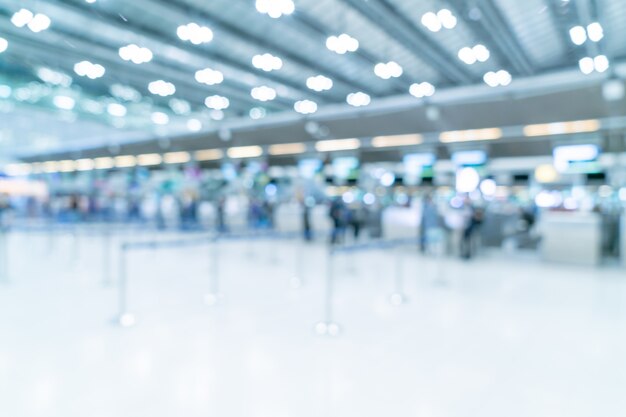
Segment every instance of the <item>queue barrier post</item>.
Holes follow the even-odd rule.
[[[393,305],[398,306],[403,304],[407,302],[408,300],[404,290],[404,278],[403,263],[404,259],[403,254],[400,248],[396,248],[395,259],[395,268],[394,291],[390,297],[390,303]]]
[[[219,257],[218,236],[211,239],[209,247],[210,252],[209,255],[209,292],[203,297],[206,304],[211,306],[216,305],[220,297],[219,290]]]
[[[128,311],[127,304],[128,297],[127,266],[127,254],[128,246],[124,242],[120,247],[119,262],[118,266],[119,270],[118,291],[118,313],[116,319],[115,318],[116,323],[123,327],[132,327],[136,322],[135,316]]]
[[[324,320],[316,324],[315,329],[316,333],[321,336],[329,336],[333,337],[339,335],[340,331],[340,327],[334,320],[333,314],[334,312],[333,306],[334,296],[335,261],[335,251],[331,248],[328,253],[324,294]]]

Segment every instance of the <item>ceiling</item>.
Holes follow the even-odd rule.
[[[228,129],[237,144],[319,139],[305,128],[307,120],[320,120],[328,137],[354,137],[413,132],[424,132],[592,118],[614,117],[626,114],[623,104],[607,106],[599,87],[607,77],[621,76],[617,65],[626,55],[626,1],[599,0],[295,0],[295,13],[274,19],[257,11],[254,0],[63,0],[0,0],[0,36],[8,41],[8,48],[0,56],[0,151],[6,158],[70,154],[98,154],[122,147],[142,149],[165,147],[196,149],[220,144],[218,132]],[[22,8],[50,17],[50,27],[37,33],[11,23],[12,16]],[[570,27],[600,22],[605,34],[600,41],[575,45],[569,36]],[[212,29],[212,41],[198,45],[179,39],[176,29],[192,22]],[[424,14],[448,8],[457,20],[453,28],[432,32],[422,22]],[[327,37],[346,33],[360,42],[357,51],[339,55],[326,47]],[[580,58],[606,55],[612,67],[602,74],[582,75],[578,69]],[[132,43],[151,50],[154,59],[140,65],[121,59],[118,49]],[[488,60],[468,65],[458,57],[460,49],[482,44],[491,52]],[[252,66],[253,56],[268,53],[283,60],[280,70],[267,72]],[[506,70],[514,80],[509,86],[489,88],[482,79],[485,72]],[[85,60],[106,68],[103,77],[92,79],[75,74],[74,65]],[[382,79],[373,72],[376,63],[397,62],[404,70],[398,78]],[[214,86],[198,83],[193,74],[207,67],[223,73],[223,82]],[[176,93],[164,98],[149,92],[149,82],[163,80],[175,85]],[[408,94],[412,83],[430,82],[436,89],[434,96],[419,99]],[[333,81],[333,89],[320,92],[307,88],[307,78],[321,74]],[[371,105],[355,109],[346,103],[347,95],[361,91],[371,97]],[[264,103],[252,97],[251,89],[265,85],[276,90],[276,99]],[[294,103],[305,100],[317,103],[318,113],[307,116],[294,112]],[[216,110],[205,107],[205,97],[216,95],[229,99],[228,109]],[[124,117],[106,110],[119,103],[126,108]],[[72,99],[71,110],[54,100],[59,96]],[[439,106],[437,118],[429,117],[428,106]],[[155,113],[167,115],[165,120],[154,118]],[[562,82],[558,92],[551,86]]]

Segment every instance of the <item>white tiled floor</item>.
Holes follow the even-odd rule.
[[[495,253],[469,263],[448,259],[440,265],[409,250],[404,254],[405,290],[409,303],[396,307],[387,302],[394,289],[395,256],[376,252],[341,257],[336,261],[335,319],[344,329],[338,338],[318,337],[312,329],[322,318],[326,253],[320,245],[304,249],[304,284],[299,290],[290,287],[297,247],[289,242],[227,243],[220,247],[220,289],[224,296],[214,308],[203,303],[203,296],[210,287],[208,247],[138,251],[129,256],[129,309],[137,315],[137,326],[123,329],[110,323],[117,311],[115,287],[102,287],[102,238],[81,235],[76,242],[71,235],[16,234],[9,237],[10,283],[0,284],[0,416],[7,417],[196,417],[379,417],[383,416],[452,417],[583,417],[622,417],[626,406],[626,274],[619,268],[585,269],[543,264],[528,255],[506,259]],[[445,286],[435,279],[439,265]]]

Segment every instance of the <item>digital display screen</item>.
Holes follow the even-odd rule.
[[[318,159],[308,158],[310,159],[303,159],[298,162],[298,168],[300,176],[304,178],[312,178],[321,170],[322,166],[322,161]]]
[[[479,150],[474,150],[470,151],[457,151],[452,154],[452,160],[456,165],[461,166],[477,166],[485,164],[487,161],[487,155],[485,151]]]
[[[351,179],[355,179],[358,177],[359,161],[357,157],[341,157],[333,159],[332,164],[333,174],[336,179],[344,180]]]

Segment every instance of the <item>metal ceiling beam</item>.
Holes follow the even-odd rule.
[[[514,70],[519,74],[525,74],[525,68],[511,54],[509,46],[504,41],[502,37],[493,35],[494,30],[490,30],[490,26],[482,19],[474,20],[469,17],[471,9],[476,7],[475,3],[468,2],[467,0],[447,0],[448,7],[453,10],[456,15],[460,17],[481,42],[494,54],[498,57],[500,62],[509,68]]]
[[[201,4],[193,6],[187,1],[183,0],[150,0],[154,3],[158,3],[163,6],[174,12],[188,16],[196,16],[211,23],[211,27],[216,30],[237,38],[248,44],[257,46],[264,51],[288,60],[301,67],[311,71],[331,77],[339,84],[343,84],[343,87],[350,91],[359,90],[368,92],[370,87],[358,80],[348,78],[330,66],[326,65],[323,61],[316,60],[306,54],[299,54],[292,52],[289,48],[285,48],[280,42],[272,42],[265,38],[258,37],[254,32],[240,28],[240,27],[215,14],[200,8]],[[333,95],[333,89],[326,94]]]
[[[497,37],[502,40],[504,48],[509,51],[509,55],[515,64],[515,70],[521,75],[527,76],[535,73],[534,67],[521,44],[497,5],[491,0],[478,0],[477,2],[482,13],[482,17],[481,21],[486,25],[486,29],[491,32],[497,34]]]
[[[567,53],[568,60],[572,62],[577,61],[577,57],[575,53],[574,45],[571,40],[569,34],[569,29],[573,26],[571,23],[572,17],[571,19],[572,10],[569,3],[565,3],[561,0],[546,0],[551,19],[552,19],[559,35],[562,44]]]
[[[254,68],[248,63],[244,63],[218,52],[209,51],[205,48],[185,44],[172,33],[162,31],[158,27],[142,24],[136,20],[122,22],[119,15],[99,8],[95,14],[93,7],[89,7],[86,3],[78,3],[68,0],[47,0],[48,4],[57,6],[71,12],[76,13],[87,19],[93,20],[93,15],[97,14],[99,21],[107,25],[122,31],[131,32],[134,36],[138,36],[156,43],[183,51],[205,61],[210,60],[232,69],[237,72],[252,75],[257,78],[275,84],[283,85],[307,98],[311,98],[323,103],[328,101],[324,96],[304,88],[286,77],[276,74],[270,74]],[[249,87],[242,85],[235,79],[230,80],[243,90],[249,93]],[[193,74],[197,68],[189,73]]]
[[[311,36],[314,36],[320,39],[320,44],[325,46],[326,41],[329,36],[338,35],[333,30],[309,15],[301,11],[297,11],[289,18],[300,26],[293,28],[300,31],[304,29],[310,32]],[[367,51],[363,48],[359,48],[356,52],[344,55],[345,60],[349,60],[357,66],[365,68],[369,71],[373,72],[374,66],[382,60]],[[400,93],[406,93],[408,86],[415,81],[410,79],[406,74],[401,77],[387,80],[393,92]],[[373,94],[368,92],[368,90],[361,90],[373,96],[380,96],[380,94]]]
[[[439,46],[435,44],[422,32],[403,14],[394,6],[386,0],[342,0],[348,5],[379,27],[408,49],[413,52],[416,57],[423,60],[443,77],[453,84],[468,84],[476,80],[459,64],[457,59],[446,52]]]

